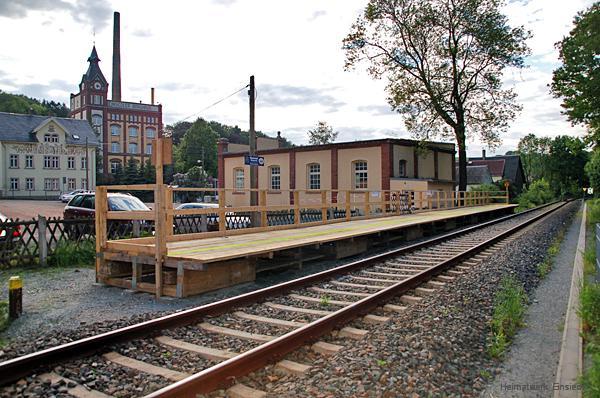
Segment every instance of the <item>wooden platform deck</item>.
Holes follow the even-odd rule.
[[[163,294],[178,297],[183,297],[240,283],[254,280],[257,272],[282,267],[299,266],[308,261],[328,258],[339,259],[362,253],[377,245],[383,246],[394,240],[408,241],[426,235],[496,217],[513,211],[516,205],[491,204],[487,205],[421,212],[416,214],[348,221],[330,224],[229,236],[167,242],[167,253],[162,274],[164,282]],[[107,249],[103,253],[103,266],[99,272],[99,280],[105,283],[126,288],[150,292],[154,292],[154,246],[152,238],[108,241]]]

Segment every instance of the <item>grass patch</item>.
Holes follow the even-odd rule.
[[[563,229],[557,236],[547,251],[546,257],[543,262],[539,263],[536,268],[537,268],[537,273],[540,278],[545,278],[552,268],[554,261],[554,259],[559,252],[562,241],[564,240],[565,232]]]
[[[95,260],[95,246],[94,242],[88,241],[82,241],[78,243],[71,241],[61,240],[58,244],[53,253],[49,258],[48,263],[52,266],[64,267],[81,266],[92,265]]]
[[[330,305],[331,299],[328,295],[322,295],[320,298],[320,305],[324,307],[328,307]]]
[[[493,316],[491,322],[491,335],[488,342],[488,352],[491,357],[496,358],[501,358],[504,354],[511,341],[518,329],[522,326],[527,302],[527,297],[521,283],[513,277],[504,277],[501,282],[501,286],[495,297],[495,304]]]

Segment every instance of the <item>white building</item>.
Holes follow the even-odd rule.
[[[95,185],[96,162],[95,155],[99,141],[88,121],[48,116],[26,115],[0,112],[0,198],[57,198],[61,192],[77,189],[94,189]]]

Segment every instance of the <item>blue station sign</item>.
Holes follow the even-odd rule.
[[[265,162],[264,161],[264,157],[260,156],[252,155],[245,155],[245,165],[256,166],[264,166]]]

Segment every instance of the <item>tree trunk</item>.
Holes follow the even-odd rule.
[[[466,143],[465,130],[464,126],[459,125],[455,129],[456,138],[457,140],[459,160],[458,163],[458,173],[459,183],[458,185],[459,191],[466,191],[467,187],[467,164]]]

